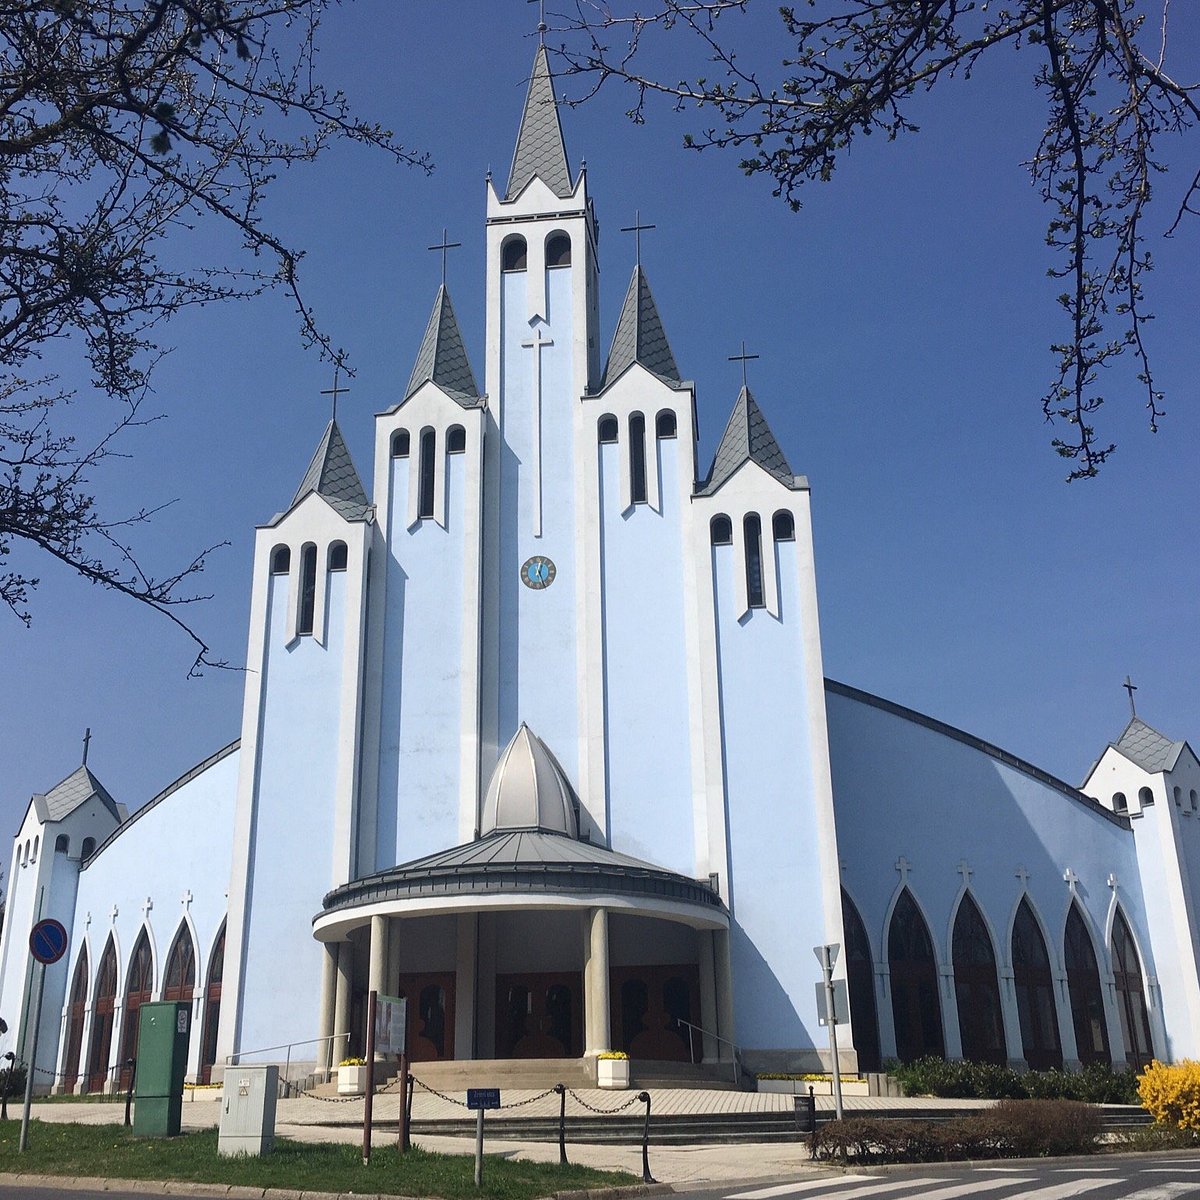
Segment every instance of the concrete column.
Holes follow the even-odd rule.
[[[379,992],[386,991],[387,954],[388,942],[387,917],[380,915],[371,916],[370,931],[369,967],[368,990]]]
[[[483,912],[479,914],[477,930],[478,948],[476,989],[477,999],[476,1052],[479,1059],[495,1058],[497,943],[494,913]]]
[[[401,918],[392,918],[389,922],[388,954],[386,976],[386,991],[394,996],[398,992],[401,969],[404,922]]]
[[[456,920],[455,1026],[454,1035],[454,1051],[456,1059],[470,1059],[475,1057],[476,986],[477,982],[478,926],[479,917],[477,913],[459,913]]]
[[[1053,987],[1057,1024],[1065,1068],[1072,1071],[1078,1071],[1082,1065],[1080,1060],[1069,994],[1068,978],[1065,970],[1060,971],[1056,970],[1053,974]]]
[[[713,947],[717,1016],[717,1032],[725,1041],[719,1042],[719,1059],[726,1061],[732,1061],[735,1033],[732,969],[731,965],[730,934],[727,928],[713,932]]]
[[[318,1069],[323,1069],[328,1079],[332,1064],[333,1046],[332,1036],[336,1031],[334,1026],[337,983],[337,943],[322,943],[322,977],[319,1012],[319,1036],[324,1040],[318,1045],[316,1058]]]
[[[714,933],[709,930],[701,930],[697,932],[698,950],[698,963],[700,994],[700,1023],[704,1031],[702,1042],[703,1061],[712,1062],[719,1059],[719,1043],[713,1035],[717,1030],[718,1023],[716,970],[713,943]]]
[[[349,941],[343,941],[336,944],[337,952],[337,965],[334,1010],[334,1033],[338,1035],[333,1042],[332,1062],[335,1067],[348,1053],[348,1034],[350,1016],[353,961],[353,944]]]
[[[945,1056],[947,1060],[963,1060],[963,1054],[956,992],[952,966],[943,964],[938,967],[939,994],[941,1002]]]
[[[1013,967],[1001,966],[998,972],[998,982],[1001,1001],[1002,1029],[1005,1040],[1007,1064],[1012,1068],[1021,1072],[1027,1068],[1016,995],[1015,974]]]
[[[611,1048],[610,1024],[608,914],[606,909],[596,908],[588,913],[585,945],[584,984],[585,1055],[594,1055]]]

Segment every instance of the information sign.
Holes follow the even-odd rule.
[[[847,1024],[850,1018],[847,985],[845,980],[838,979],[832,981],[835,1016],[838,1024]],[[816,999],[820,1026],[828,1025],[828,1006],[826,985],[823,981],[816,984]]]
[[[376,1003],[375,1052],[386,1055],[401,1055],[405,1052],[406,1038],[407,998],[378,994]]]
[[[467,1090],[467,1109],[474,1110],[498,1109],[501,1107],[500,1088],[472,1088]]]
[[[44,919],[37,922],[32,928],[29,939],[30,950],[36,960],[47,965],[53,964],[63,957],[67,949],[68,937],[65,927],[56,919]]]

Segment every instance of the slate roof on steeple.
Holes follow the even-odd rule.
[[[617,324],[601,384],[601,389],[617,378],[635,361],[666,382],[676,384],[682,381],[645,274],[640,265],[635,267]]]
[[[294,507],[309,494],[314,492],[320,495],[340,514],[348,520],[362,520],[369,512],[370,504],[337,422],[333,418],[329,423],[290,506]]]
[[[467,355],[461,333],[446,286],[442,283],[436,298],[404,397],[408,400],[425,382],[432,381],[465,408],[478,407],[482,401]]]
[[[541,179],[559,199],[565,199],[573,193],[566,152],[546,50],[543,44],[536,53],[513,159],[505,200],[512,201],[535,176]]]
[[[86,766],[81,766],[45,794],[35,794],[31,799],[40,822],[61,821],[94,796],[108,809],[118,822],[124,820],[124,814],[103,786]]]
[[[1148,773],[1155,774],[1173,770],[1183,749],[1188,744],[1183,741],[1172,741],[1151,727],[1135,715],[1129,722],[1119,738],[1111,745],[1136,765]]]
[[[754,461],[771,475],[789,488],[804,487],[800,477],[794,476],[786,459],[748,387],[743,386],[738,396],[716,452],[707,480],[700,488],[698,494],[709,495],[714,493],[747,461]]]

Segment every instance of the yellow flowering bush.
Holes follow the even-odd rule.
[[[1155,1060],[1138,1078],[1138,1093],[1143,1106],[1153,1117],[1156,1122],[1186,1130],[1200,1131],[1200,1062],[1185,1059],[1169,1066]]]

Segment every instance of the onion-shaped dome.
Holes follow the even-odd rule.
[[[579,837],[574,794],[561,768],[543,742],[523,723],[501,755],[490,780],[483,807],[480,835],[484,837],[505,830],[537,830],[562,834],[575,839]]]

